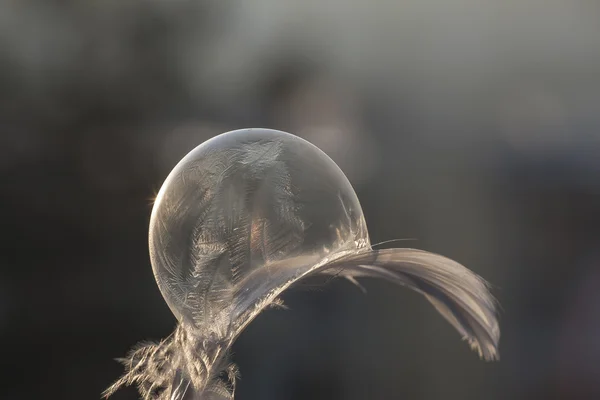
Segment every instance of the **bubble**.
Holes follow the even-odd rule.
[[[369,239],[360,203],[349,181],[339,168],[324,152],[305,140],[284,132],[267,129],[243,129],[219,135],[198,146],[180,161],[167,178],[158,195],[152,213],[149,232],[151,260],[156,280],[166,301],[179,320],[200,329],[221,330],[254,305],[264,291],[303,275],[330,255],[369,246]]]

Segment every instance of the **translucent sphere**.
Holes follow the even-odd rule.
[[[221,331],[279,287],[290,284],[325,260],[344,251],[369,247],[369,240],[363,214],[357,196],[345,175],[327,155],[309,142],[288,133],[266,129],[242,129],[219,135],[198,146],[182,159],[169,175],[158,194],[151,216],[149,237],[152,266],[159,288],[172,311],[181,322],[200,329]]]

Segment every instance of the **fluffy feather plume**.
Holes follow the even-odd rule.
[[[485,360],[499,360],[498,346],[500,331],[496,314],[496,303],[484,280],[460,264],[443,256],[421,250],[396,248],[396,249],[348,251],[328,261],[317,264],[304,274],[295,278],[289,277],[289,264],[281,262],[271,264],[269,273],[271,277],[282,275],[279,280],[268,281],[267,276],[259,274],[245,284],[255,288],[256,280],[265,280],[263,285],[259,285],[260,293],[267,293],[264,297],[255,292],[254,300],[246,303],[255,305],[246,313],[240,314],[234,322],[237,328],[233,330],[226,343],[210,338],[200,339],[187,333],[183,325],[178,326],[174,334],[158,344],[142,344],[132,351],[127,359],[121,360],[126,368],[126,374],[103,394],[108,397],[121,387],[136,384],[144,400],[226,400],[233,399],[238,372],[236,367],[228,362],[227,351],[231,343],[244,327],[264,309],[283,306],[278,297],[288,288],[308,276],[321,274],[346,278],[355,283],[360,278],[381,278],[409,288],[423,294]]]

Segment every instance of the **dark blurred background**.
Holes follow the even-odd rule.
[[[381,282],[366,282],[367,296],[345,282],[332,283],[321,289],[291,293],[285,299],[291,311],[270,311],[259,317],[236,342],[234,359],[243,371],[236,399],[599,399],[600,390],[600,3],[593,0],[524,0],[297,1],[264,0],[244,1],[135,0],[126,1],[6,0],[0,4],[0,311],[2,399],[95,399],[123,370],[114,360],[140,340],[164,338],[176,325],[153,280],[147,249],[147,228],[153,197],[175,163],[196,145],[221,132],[246,127],[269,127],[288,131],[308,139],[328,153],[348,175],[362,202],[373,243],[393,238],[415,238],[400,245],[422,248],[454,258],[490,280],[502,305],[501,363],[480,362],[449,325],[420,296]],[[116,394],[114,400],[136,399],[135,389]]]

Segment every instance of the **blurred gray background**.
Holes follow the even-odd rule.
[[[269,127],[296,133],[322,148],[343,168],[359,194],[374,243],[394,238],[415,238],[398,244],[437,252],[458,260],[491,281],[502,306],[501,363],[480,362],[449,325],[419,296],[380,282],[366,282],[367,296],[344,281],[289,294],[285,299],[292,311],[269,311],[257,319],[236,343],[234,359],[243,371],[236,399],[360,399],[599,399],[600,390],[600,2],[593,0],[508,0],[298,1],[264,0],[232,1],[140,0],[116,1],[4,0],[0,5],[0,322],[2,399],[95,399],[123,370],[112,358],[123,356],[136,341],[166,337],[176,324],[153,281],[147,248],[147,229],[153,196],[177,161],[196,145],[221,132],[246,127]],[[114,400],[135,399],[135,389],[119,391]]]

